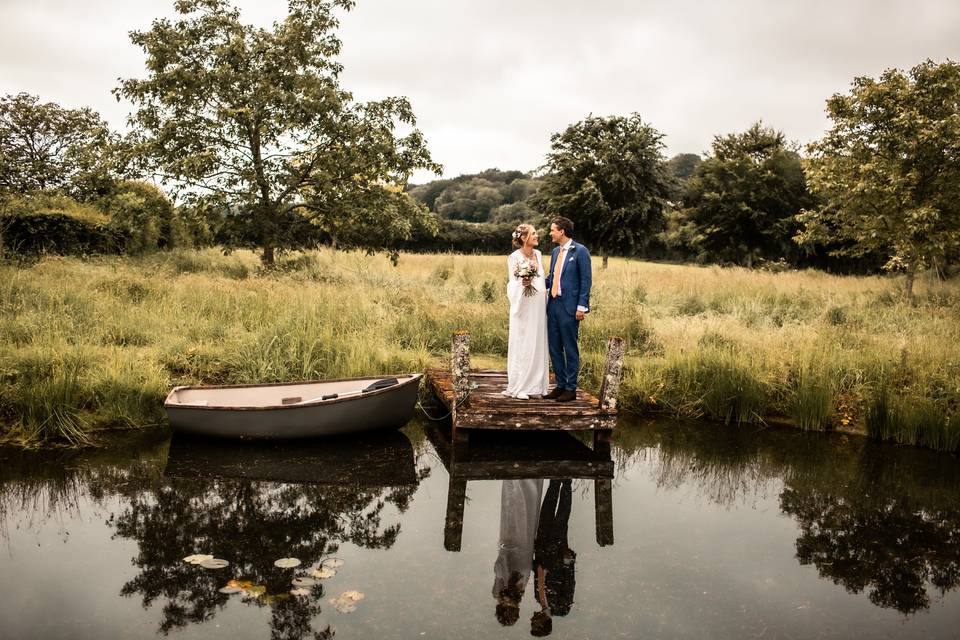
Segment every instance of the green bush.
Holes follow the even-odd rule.
[[[41,195],[30,198],[19,198],[9,202],[0,218],[0,238],[4,252],[24,256],[35,256],[47,253],[63,255],[121,254],[129,239],[125,232],[111,226],[109,217],[90,205],[81,204],[65,196]]]

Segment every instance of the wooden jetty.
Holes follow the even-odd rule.
[[[469,333],[459,331],[453,335],[452,358],[450,370],[436,368],[427,370],[426,374],[429,385],[440,402],[450,411],[452,440],[458,444],[469,443],[469,433],[474,430],[558,430],[569,431],[588,430],[593,432],[595,448],[606,444],[616,423],[617,401],[622,373],[624,346],[622,338],[609,338],[599,397],[578,388],[576,400],[563,403],[550,400],[532,398],[527,400],[505,397],[501,393],[507,386],[506,371],[470,370]]]
[[[461,550],[464,515],[468,480],[579,479],[592,480],[594,484],[596,535],[597,544],[602,547],[612,545],[614,541],[612,491],[614,465],[609,448],[591,449],[569,433],[556,431],[536,434],[515,432],[504,434],[497,434],[489,432],[478,433],[468,448],[458,447],[438,428],[431,425],[426,434],[448,472],[449,478],[444,533],[444,546],[446,550],[456,552]]]

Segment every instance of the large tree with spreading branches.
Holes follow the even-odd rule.
[[[413,170],[441,170],[432,160],[407,99],[398,96],[359,104],[340,84],[338,12],[351,9],[351,0],[289,0],[287,16],[267,29],[243,23],[239,11],[224,0],[176,0],[177,20],[156,19],[149,30],[131,32],[131,40],[146,52],[146,78],[122,80],[114,93],[137,106],[131,118],[133,154],[164,183],[176,186],[181,196],[214,205],[227,218],[243,221],[244,233],[226,234],[260,249],[264,265],[273,264],[275,250],[303,245],[304,220],[339,245],[381,250],[395,240],[408,238],[414,226],[431,224],[426,209],[411,200],[403,189]]]

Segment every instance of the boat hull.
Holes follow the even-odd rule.
[[[284,440],[353,434],[399,428],[412,419],[418,397],[420,376],[416,375],[413,379],[395,387],[360,396],[334,401],[291,406],[236,408],[182,405],[167,402],[165,406],[171,427],[175,432],[208,437],[260,440]]]

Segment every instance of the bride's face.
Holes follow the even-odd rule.
[[[537,232],[533,229],[528,235],[524,244],[528,247],[534,247],[538,246],[539,242],[539,237]]]

